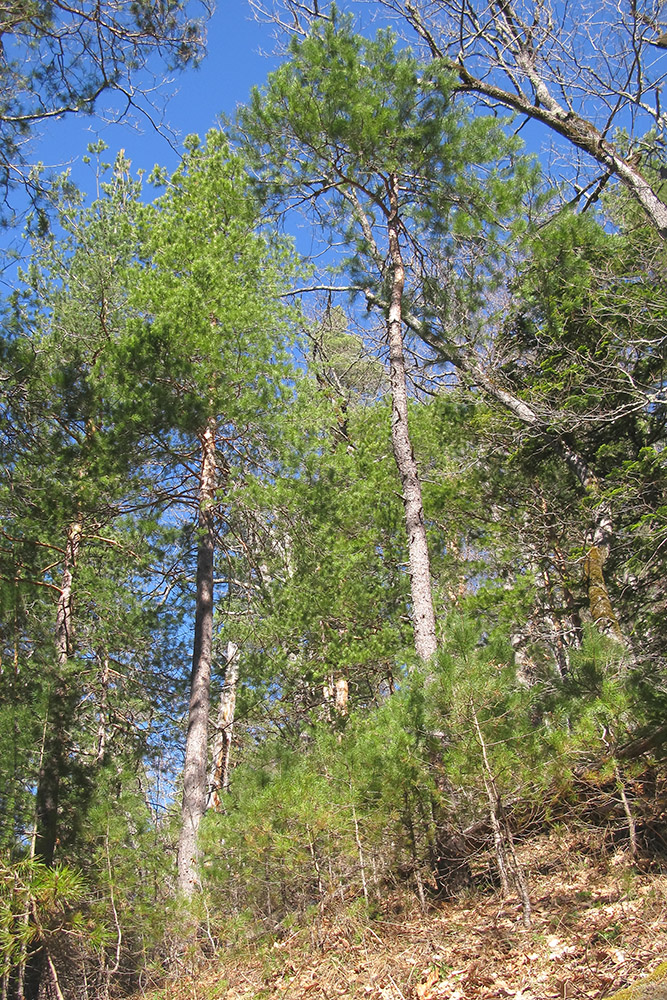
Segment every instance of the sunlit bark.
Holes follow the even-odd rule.
[[[214,521],[212,508],[216,486],[216,419],[211,417],[200,434],[201,456],[201,469],[199,493],[198,542],[196,583],[196,607],[190,696],[183,782],[182,819],[178,850],[178,881],[180,890],[187,896],[192,895],[198,883],[198,852],[197,839],[200,822],[206,809],[207,791],[207,751],[213,628],[213,577],[215,541]]]
[[[393,452],[401,480],[406,525],[413,622],[416,653],[423,662],[429,660],[437,650],[436,627],[433,605],[429,555],[419,474],[410,437],[408,421],[408,397],[402,327],[402,308],[405,274],[399,239],[399,188],[396,174],[389,175],[390,213],[387,224],[392,271],[391,278],[391,296],[387,318],[387,331],[389,347],[392,406],[392,423],[391,428]]]
[[[68,686],[67,667],[74,645],[73,608],[73,581],[82,535],[82,524],[77,520],[68,527],[61,584],[56,609],[55,643],[56,649],[56,666],[47,708],[48,716],[45,723],[44,738],[37,784],[33,855],[50,867],[54,861],[58,836],[58,819],[61,785],[67,762],[72,706],[72,693]],[[25,1000],[38,1000],[44,973],[45,951],[37,948],[26,962],[20,978]]]
[[[216,736],[213,747],[211,776],[209,783],[209,806],[218,811],[222,808],[222,795],[229,792],[230,784],[230,767],[236,700],[236,694],[239,671],[239,647],[230,641],[227,646],[227,662],[224,683],[220,698],[216,731]]]
[[[591,617],[598,629],[627,645],[627,640],[624,636],[610,598],[604,574],[604,566],[609,554],[613,535],[613,526],[609,507],[602,497],[599,482],[587,462],[530,404],[496,382],[475,356],[461,348],[437,339],[425,324],[412,314],[403,312],[403,321],[443,358],[475,383],[489,396],[497,400],[523,424],[542,434],[574,475],[584,493],[593,503],[589,531],[589,541],[585,563]],[[369,304],[386,309],[386,304],[371,292],[365,292]]]

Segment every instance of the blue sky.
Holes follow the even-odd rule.
[[[277,60],[261,54],[273,50],[274,44],[270,27],[254,20],[248,0],[219,0],[218,9],[209,23],[208,55],[197,70],[189,70],[174,77],[170,85],[164,88],[164,94],[176,92],[166,106],[165,121],[182,139],[190,132],[202,134],[215,123],[219,113],[232,113],[238,104],[245,101],[253,84],[261,84]],[[143,168],[150,170],[156,162],[173,171],[178,162],[178,153],[144,120],[137,129],[123,124],[107,124],[98,116],[73,116],[41,126],[42,137],[33,141],[32,158],[58,170],[70,167],[75,180],[83,189],[92,193],[94,182],[92,171],[82,163],[88,142],[101,138],[109,145],[109,160],[123,147],[136,169]],[[522,129],[522,136],[529,150],[544,154],[545,148],[554,142],[554,136],[533,123],[529,123]],[[365,27],[369,29],[377,11],[371,6],[361,10]],[[569,147],[565,155],[568,160],[574,155]],[[97,110],[104,110],[104,96]]]
[[[253,85],[261,85],[278,62],[277,57],[266,55],[275,49],[272,27],[254,20],[248,0],[219,0],[218,8],[208,23],[208,53],[200,66],[171,76],[162,88],[156,102],[164,105],[164,131],[175,136],[172,146],[166,136],[159,134],[146,118],[134,123],[105,121],[105,111],[114,101],[114,95],[103,95],[97,106],[96,115],[72,115],[41,125],[32,141],[30,162],[40,162],[57,173],[69,168],[76,184],[93,198],[95,194],[94,170],[83,162],[88,143],[101,139],[110,147],[105,159],[112,160],[121,148],[132,162],[133,172],[141,168],[150,171],[157,162],[171,171],[178,166],[178,149],[186,135],[195,132],[201,135],[215,125],[221,113],[232,114],[237,105],[246,101]],[[529,149],[540,150],[539,131],[529,122],[521,134]],[[379,22],[372,12],[360,18],[360,28],[375,28]]]
[[[219,113],[232,113],[236,106],[246,100],[253,85],[262,83],[277,60],[261,54],[274,48],[270,28],[255,21],[245,0],[222,0],[208,26],[208,54],[200,67],[173,75],[171,84],[164,88],[164,94],[174,94],[166,105],[164,120],[182,139],[192,132],[203,134],[215,124]],[[109,159],[122,147],[136,169],[145,168],[150,170],[156,162],[172,170],[178,165],[178,155],[147,121],[139,121],[139,128],[123,123],[106,123],[97,116],[73,116],[53,122],[41,129],[41,137],[34,141],[32,159],[60,171],[70,167],[74,179],[83,190],[93,193],[94,181],[91,169],[83,164],[87,143],[103,138],[109,148]],[[104,97],[97,108],[101,110],[106,106]]]

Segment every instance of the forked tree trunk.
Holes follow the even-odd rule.
[[[392,173],[389,177],[390,214],[387,222],[391,265],[391,295],[387,320],[390,361],[390,378],[392,401],[392,416],[391,431],[393,452],[401,480],[406,524],[415,647],[417,654],[422,661],[427,662],[437,651],[436,629],[432,595],[431,575],[420,480],[409,432],[407,383],[402,328],[402,307],[405,273],[399,239],[400,221],[398,208],[399,200],[398,177]]]
[[[230,764],[236,701],[236,694],[239,670],[239,646],[229,641],[226,652],[227,662],[224,683],[220,697],[216,734],[213,749],[211,775],[209,785],[208,805],[218,812],[222,808],[222,795],[229,792],[230,782]]]
[[[190,696],[184,767],[181,829],[178,848],[178,885],[183,895],[192,896],[198,883],[198,854],[197,839],[200,822],[206,809],[207,793],[207,751],[213,628],[213,579],[215,539],[213,507],[216,485],[216,420],[212,416],[200,434],[201,460],[198,525],[199,533],[196,579],[196,604]]]

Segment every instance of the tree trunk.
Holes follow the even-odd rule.
[[[215,451],[216,419],[211,417],[200,434],[201,452],[201,468],[198,523],[199,535],[196,581],[196,604],[190,696],[183,782],[182,819],[178,850],[178,885],[183,895],[192,896],[198,883],[197,865],[198,861],[197,835],[201,819],[206,809],[207,791],[207,756],[209,705],[213,628],[213,577],[215,540],[213,506],[216,484],[216,456]]]
[[[493,832],[502,893],[506,897],[509,893],[509,876],[512,879],[522,904],[523,925],[527,928],[531,926],[531,906],[527,882],[515,849],[512,833],[505,818],[502,803],[488,757],[486,744],[474,705],[474,699],[470,698],[470,705],[473,722],[482,757],[482,774],[489,805],[489,814]]]
[[[57,603],[55,636],[56,666],[54,681],[49,697],[37,786],[33,856],[41,860],[49,867],[53,864],[58,836],[58,816],[61,781],[65,772],[68,754],[69,733],[74,699],[73,693],[69,688],[66,670],[73,648],[74,639],[73,618],[73,574],[76,566],[81,540],[82,526],[79,520],[68,526],[62,581]],[[38,948],[25,963],[22,985],[25,1000],[38,1000],[44,972],[45,953]]]
[[[110,675],[109,656],[105,653],[101,664],[101,668],[99,677],[100,689],[100,697],[98,719],[97,749],[96,762],[100,766],[104,761],[107,744],[107,724],[108,694]]]
[[[585,566],[588,585],[589,605],[592,619],[599,631],[625,644],[625,639],[623,635],[609,596],[603,570],[606,554],[600,546],[592,545],[588,550],[585,561]]]
[[[539,122],[563,137],[603,166],[607,172],[602,180],[602,184],[611,176],[616,176],[639,204],[663,240],[667,239],[667,205],[657,194],[630,156],[621,154],[619,147],[592,123],[576,112],[568,102],[562,103],[556,99],[548,84],[549,79],[558,79],[559,74],[549,63],[549,55],[534,44],[533,35],[539,21],[539,13],[531,27],[526,26],[509,3],[503,1],[495,12],[492,4],[485,13],[482,24],[471,17],[469,34],[463,30],[465,5],[450,7],[450,13],[455,24],[458,54],[454,59],[447,57],[413,0],[407,0],[405,8],[408,21],[427,44],[434,59],[444,61],[459,76],[462,91],[480,94],[490,102],[502,104],[515,112]],[[492,73],[488,72],[479,77],[470,72],[464,62],[464,53],[474,60],[475,53],[470,51],[470,43],[479,38],[496,48],[500,64],[512,82],[512,89],[507,90],[492,81]],[[625,95],[619,83],[619,88],[609,106]],[[529,82],[529,93],[522,89],[522,78]],[[583,85],[580,79],[572,84],[572,90]],[[564,81],[559,80],[560,92],[564,94]],[[549,49],[553,39],[551,25],[549,35]]]
[[[227,663],[223,688],[220,697],[216,736],[213,749],[208,805],[218,812],[222,805],[221,793],[225,794],[229,792],[230,780],[230,759],[233,736],[237,684],[239,671],[239,647],[230,641],[227,646]]]
[[[553,437],[553,446],[562,457],[579,482],[583,490],[595,505],[589,534],[590,542],[585,560],[585,569],[588,589],[589,607],[593,622],[600,632],[609,636],[629,648],[629,643],[624,635],[610,599],[604,573],[604,565],[609,555],[613,536],[613,526],[610,507],[607,502],[600,500],[600,483],[583,458],[562,439]]]
[[[456,346],[439,341],[431,335],[427,327],[411,314],[403,317],[407,325],[461,373],[470,376],[480,388],[514,414],[520,422],[542,434],[556,453],[560,455],[579,483],[583,491],[596,505],[591,522],[590,533],[591,542],[587,553],[585,565],[591,616],[598,630],[614,638],[629,649],[629,643],[623,633],[612,605],[604,575],[604,564],[608,556],[613,536],[613,527],[609,506],[600,499],[600,485],[595,475],[583,457],[527,403],[510,391],[498,385],[475,358]],[[366,297],[371,304],[381,306],[381,301],[367,291]]]
[[[73,629],[72,596],[73,571],[76,565],[81,538],[81,524],[75,521],[68,529],[61,589],[58,598],[56,616],[56,675],[49,699],[47,745],[40,770],[37,791],[36,855],[48,865],[52,865],[57,839],[57,820],[60,784],[67,748],[69,718],[72,695],[67,686],[66,669],[73,647],[74,634]]]
[[[391,265],[391,296],[387,320],[387,329],[390,357],[390,379],[392,398],[392,422],[391,431],[393,452],[401,480],[406,523],[415,648],[418,656],[422,661],[428,661],[437,651],[436,629],[433,605],[430,566],[420,481],[409,432],[407,384],[402,329],[402,303],[405,274],[399,238],[400,222],[398,210],[399,189],[397,176],[392,173],[389,177],[390,214],[387,222]]]

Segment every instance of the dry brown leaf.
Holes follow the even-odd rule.
[[[438,982],[439,976],[438,970],[434,968],[431,968],[425,981],[421,984],[415,986],[414,990],[417,1000],[430,1000],[432,993],[433,986]]]

